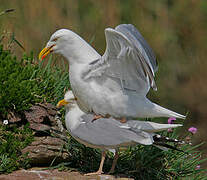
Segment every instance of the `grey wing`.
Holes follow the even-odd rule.
[[[123,89],[136,91],[138,94],[142,94],[146,95],[151,86],[155,90],[157,89],[154,78],[154,74],[157,68],[156,60],[154,55],[151,49],[144,39],[135,27],[131,25],[118,25],[115,29],[109,28],[105,29],[105,33],[107,46],[104,54],[101,59],[97,60],[89,65],[89,70],[87,70],[87,74],[86,78],[89,78],[104,75],[107,77],[115,78],[120,81],[120,85]]]
[[[148,61],[148,63],[152,65],[153,70],[155,73],[158,69],[158,65],[157,62],[156,57],[153,51],[139,31],[131,24],[123,24],[119,25],[114,29],[121,32],[131,40],[134,44],[134,46],[139,47],[141,52],[142,52],[142,49],[144,49],[145,53],[143,53],[143,57],[144,56],[146,61]]]
[[[102,147],[114,148],[118,146],[123,144],[128,145],[132,144],[137,143],[148,145],[153,143],[153,141],[152,137],[150,133],[143,132],[141,131],[138,133],[121,127],[121,123],[118,121],[111,118],[102,118],[92,122],[93,116],[88,114],[89,115],[84,115],[82,116],[83,120],[81,124],[74,130],[70,134],[74,136],[81,140],[90,144]]]

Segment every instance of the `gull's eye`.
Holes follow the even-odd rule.
[[[55,37],[57,38],[52,39],[52,41],[56,42],[59,38],[60,37]]]

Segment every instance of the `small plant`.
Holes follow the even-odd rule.
[[[29,166],[29,160],[26,155],[27,154],[21,154],[21,149],[25,148],[28,145],[33,141],[33,134],[32,129],[28,128],[28,124],[19,128],[14,125],[15,126],[0,125],[0,174],[3,173],[8,173],[20,168],[28,168]]]

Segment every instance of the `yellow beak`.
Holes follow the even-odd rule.
[[[49,47],[45,47],[39,54],[39,60],[43,60],[45,57],[53,51],[52,48],[54,45],[53,45]]]
[[[63,99],[61,100],[57,103],[56,107],[59,108],[63,106],[68,104],[70,102],[68,102]]]

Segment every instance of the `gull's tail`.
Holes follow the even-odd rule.
[[[185,116],[180,114],[167,109],[160,106],[154,103],[153,104],[153,111],[155,116],[153,117],[173,117],[177,118],[184,119],[187,117]]]
[[[171,128],[176,128],[182,126],[181,124],[163,124],[147,121],[129,120],[125,123],[120,123],[119,128],[121,129],[125,129],[131,131],[136,134],[135,139],[133,135],[132,140],[140,144],[148,145],[152,145],[152,144],[160,148],[161,149],[165,150],[169,149],[171,145],[167,144],[169,142],[180,144],[184,143],[185,142],[174,139],[171,139],[167,137],[164,137],[158,134],[154,134],[157,132],[165,130]]]
[[[137,127],[135,128],[140,129],[146,132],[153,133],[159,132],[165,130],[172,128],[182,127],[181,126],[183,125],[181,124],[163,124],[147,121],[140,121],[136,120],[136,124],[134,123],[136,125],[131,126],[133,127]]]

